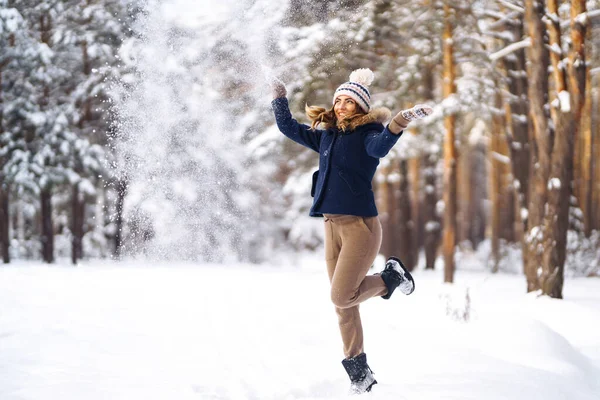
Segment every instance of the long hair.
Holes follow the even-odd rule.
[[[323,125],[323,128],[327,129],[335,127],[345,132],[350,126],[350,130],[355,128],[352,123],[355,119],[359,118],[367,114],[357,105],[355,114],[342,120],[338,120],[335,114],[333,106],[329,109],[326,109],[322,107],[305,105],[305,111],[307,116],[311,121],[311,130],[316,130],[319,125]]]

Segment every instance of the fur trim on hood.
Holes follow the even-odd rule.
[[[386,121],[390,119],[391,115],[391,111],[384,107],[373,109],[368,113],[352,119],[347,124],[343,129],[338,122],[338,128],[339,128],[345,131],[352,131],[361,126],[371,123],[378,123],[385,124]]]

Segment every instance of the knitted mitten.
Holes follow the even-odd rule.
[[[431,114],[433,110],[430,106],[426,105],[419,104],[409,109],[403,110],[398,113],[392,120],[389,125],[389,129],[393,134],[398,134],[408,126],[411,121],[423,118]]]
[[[287,91],[285,86],[283,82],[277,78],[272,78],[270,82],[273,98],[274,99],[275,99],[287,96]]]

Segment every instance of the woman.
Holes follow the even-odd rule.
[[[311,126],[300,124],[292,117],[286,97],[287,93],[284,85],[278,79],[272,82],[274,100],[272,104],[278,128],[288,138],[319,153],[319,169],[313,176],[312,194],[315,199],[309,215],[325,219],[325,250],[328,273],[331,284],[331,298],[337,312],[344,349],[345,358],[342,363],[351,380],[351,391],[358,393],[369,392],[376,381],[367,363],[363,347],[363,335],[358,304],[372,297],[381,296],[388,300],[396,288],[408,296],[414,289],[414,281],[399,259],[392,257],[387,261],[384,270],[378,274],[366,276],[380,249],[382,238],[382,231],[374,199],[371,183],[380,158],[384,157],[395,144],[410,121],[430,115],[432,108],[425,106],[416,106],[398,113],[385,128],[383,124],[391,115],[386,108],[372,109],[368,87],[375,76],[370,69],[359,69],[350,74],[350,80],[337,88],[333,97],[333,107],[329,110],[315,106],[306,108],[307,115],[312,122]]]

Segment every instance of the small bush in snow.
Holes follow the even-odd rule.
[[[471,298],[469,292],[469,288],[459,287],[452,284],[448,284],[443,287],[439,297],[444,308],[445,315],[451,319],[458,322],[469,322],[472,318]]]

